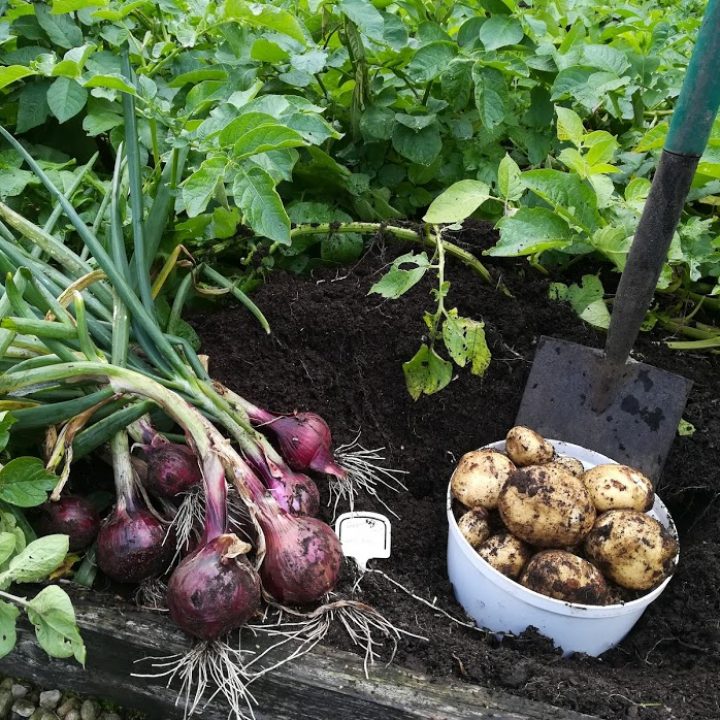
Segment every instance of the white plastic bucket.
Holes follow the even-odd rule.
[[[567,654],[574,652],[583,652],[592,656],[597,656],[619,643],[637,622],[645,610],[664,590],[673,575],[644,596],[629,602],[603,606],[587,605],[562,601],[532,591],[503,575],[482,559],[461,534],[452,511],[452,497],[448,486],[447,513],[449,528],[448,551],[448,574],[458,601],[479,626],[500,634],[518,634],[533,625]],[[579,459],[587,469],[599,464],[614,463],[612,459],[574,444],[550,440],[558,453]],[[677,531],[665,505],[656,496],[654,506],[648,514],[654,517],[677,539]],[[485,446],[503,451],[506,444],[502,441]]]

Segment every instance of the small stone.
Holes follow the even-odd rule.
[[[40,708],[33,715],[30,720],[58,720],[58,716],[50,710]]]
[[[78,703],[77,699],[73,697],[66,697],[59,707],[56,712],[60,717],[64,717],[71,711],[77,707]]]
[[[122,720],[121,716],[116,713],[112,712],[105,712],[100,715],[100,716],[99,720]]]
[[[59,704],[61,697],[61,692],[58,690],[48,690],[40,693],[39,702],[40,707],[45,709],[54,710]]]
[[[14,699],[9,691],[9,688],[0,691],[0,720],[6,720],[9,714],[12,705],[14,701]]]
[[[14,698],[18,699],[27,697],[28,692],[28,688],[22,685],[16,683],[11,686],[11,692]]]
[[[29,718],[34,713],[36,709],[33,703],[22,698],[15,701],[12,706],[12,711],[14,715],[20,718]]]
[[[81,720],[97,720],[98,707],[96,703],[91,700],[85,700],[82,704],[81,708],[80,713]]]
[[[4,678],[0,684],[0,688],[9,690],[15,683],[15,681],[11,678]]]
[[[64,720],[81,720],[81,717],[80,712],[76,709],[70,709],[65,716]]]

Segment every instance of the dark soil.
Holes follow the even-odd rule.
[[[366,447],[384,446],[391,466],[409,471],[406,494],[383,496],[402,519],[393,521],[393,557],[372,563],[414,592],[462,618],[446,575],[446,486],[455,462],[464,452],[503,437],[513,423],[538,338],[542,333],[600,347],[603,336],[577,318],[568,306],[547,300],[548,281],[520,261],[489,262],[493,274],[508,284],[512,298],[487,285],[460,264],[449,262],[450,307],[457,306],[460,314],[484,320],[494,360],[483,379],[462,370],[440,394],[413,402],[406,392],[401,364],[415,354],[425,330],[422,313],[432,308],[431,281],[422,283],[398,301],[386,301],[367,292],[394,254],[408,249],[377,244],[351,272],[323,270],[308,278],[277,274],[255,296],[274,332],[266,336],[242,307],[229,303],[220,311],[192,318],[211,360],[212,375],[259,403],[277,411],[311,409],[323,415],[332,426],[336,443],[347,442],[360,430]],[[429,641],[402,639],[394,662],[437,678],[458,678],[605,718],[720,719],[720,525],[715,502],[720,484],[717,466],[720,444],[719,363],[716,356],[679,354],[665,349],[659,331],[639,339],[636,356],[657,366],[686,374],[695,382],[685,416],[697,429],[692,437],[677,437],[658,491],[670,508],[681,532],[681,564],[675,578],[619,647],[598,658],[575,656],[565,659],[531,629],[520,638],[503,640],[457,625],[399,591],[380,575],[369,574],[362,580],[362,596],[400,627],[428,637]],[[458,239],[476,251],[490,243],[490,231],[478,226]]]

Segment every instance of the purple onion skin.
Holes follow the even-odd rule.
[[[149,445],[145,447],[147,454],[147,476],[144,482],[148,490],[158,497],[172,499],[179,494],[187,492],[202,481],[202,477],[197,458],[190,448],[179,444],[166,442],[155,447]]]
[[[147,578],[161,574],[166,568],[174,553],[174,542],[171,536],[166,539],[167,527],[147,510],[140,508],[130,510],[116,506],[112,513],[102,524],[97,539],[97,563],[101,570],[111,579],[121,583],[138,583]]]
[[[244,556],[228,557],[227,552],[238,539],[233,534],[224,534],[215,538],[195,552],[183,559],[170,578],[166,599],[171,618],[185,632],[195,637],[205,640],[215,639],[246,622],[258,609],[261,597],[259,576]]]
[[[342,559],[342,552],[339,540],[330,527],[316,518],[302,517],[292,518],[282,512],[274,516],[266,515],[261,520],[266,538],[266,555],[260,570],[263,586],[279,602],[301,605],[317,602],[338,583]]]
[[[295,471],[313,471],[343,477],[347,472],[335,463],[330,447],[332,443],[331,432],[328,425],[319,415],[309,412],[302,412],[291,415],[277,417],[271,422],[266,423],[262,429],[271,431],[275,437],[279,449],[288,465]]]
[[[101,521],[99,514],[93,505],[85,498],[74,496],[63,496],[56,502],[48,501],[40,507],[42,513],[34,525],[39,535],[60,534],[66,534],[69,538],[69,551],[74,552],[83,550],[93,542],[98,533]]]
[[[299,473],[287,473],[280,479],[276,478],[270,486],[270,491],[280,507],[292,515],[315,517],[319,513],[320,505],[320,495],[317,486],[313,480],[307,476]]]

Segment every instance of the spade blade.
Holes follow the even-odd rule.
[[[603,351],[542,335],[515,423],[531,427],[546,437],[578,444],[608,456],[618,462],[638,468],[657,482],[677,431],[692,383],[684,377],[639,362],[629,361],[615,380],[614,391],[611,401],[601,413],[593,409],[593,402],[603,377],[602,371]]]

